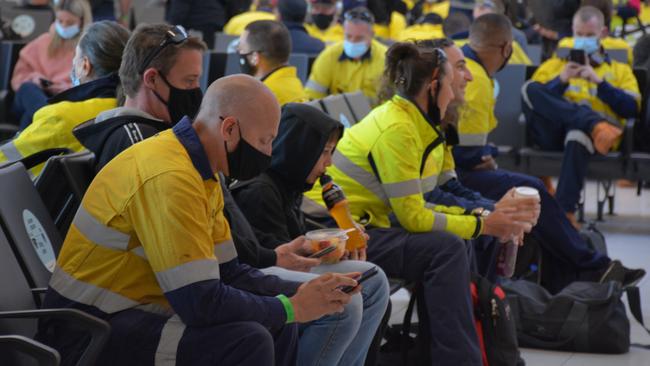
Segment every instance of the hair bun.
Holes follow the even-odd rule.
[[[414,43],[408,42],[399,42],[390,46],[386,54],[387,63],[396,63],[402,60],[412,58],[416,58],[419,56],[419,52],[418,48]]]

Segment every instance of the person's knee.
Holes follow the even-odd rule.
[[[259,323],[255,322],[243,322],[239,324],[238,334],[241,334],[241,341],[238,346],[243,350],[250,349],[255,349],[263,354],[267,354],[271,356],[274,354],[274,340],[269,330]]]
[[[522,94],[524,101],[524,105],[530,108],[530,109],[534,109],[535,104],[538,98],[543,95],[546,91],[544,85],[538,82],[533,81],[529,81],[523,85],[522,90]]]

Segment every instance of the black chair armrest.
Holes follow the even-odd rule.
[[[4,90],[0,90],[0,118],[5,121],[8,120],[9,115],[9,111],[11,107],[8,103],[8,96],[10,91],[7,89],[2,89]]]
[[[38,165],[47,161],[50,157],[54,156],[67,154],[72,153],[72,150],[65,148],[53,148],[51,149],[43,150],[28,156],[20,160],[23,164],[28,170]]]
[[[29,338],[18,335],[2,335],[0,338],[0,349],[7,346],[14,350],[32,357],[36,360],[39,366],[58,366],[60,363],[60,355],[55,349]]]
[[[33,319],[48,318],[56,318],[74,323],[89,333],[91,337],[89,344],[78,361],[76,366],[90,366],[94,365],[109,337],[110,333],[110,325],[105,321],[76,309],[39,309],[37,310],[11,311],[4,311],[0,312],[0,319],[13,318],[29,318]]]
[[[634,140],[634,133],[635,125],[637,120],[634,118],[627,120],[624,130],[623,135],[622,146],[622,150],[621,150],[623,157],[627,159],[631,154],[633,150]]]
[[[43,288],[45,287],[41,288],[32,288],[31,290],[32,294],[36,295],[40,295],[44,294],[47,290],[47,288]]]

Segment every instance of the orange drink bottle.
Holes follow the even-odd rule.
[[[350,213],[348,202],[341,188],[335,184],[330,176],[324,174],[320,179],[322,190],[322,197],[331,215],[341,229],[348,230],[347,234],[349,238],[346,245],[347,250],[361,249],[366,247],[366,240],[362,233],[357,227]]]

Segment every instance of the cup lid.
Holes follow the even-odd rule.
[[[345,230],[335,228],[333,229],[323,229],[310,231],[306,233],[306,238],[309,240],[326,240],[331,238],[348,239],[347,234]]]

